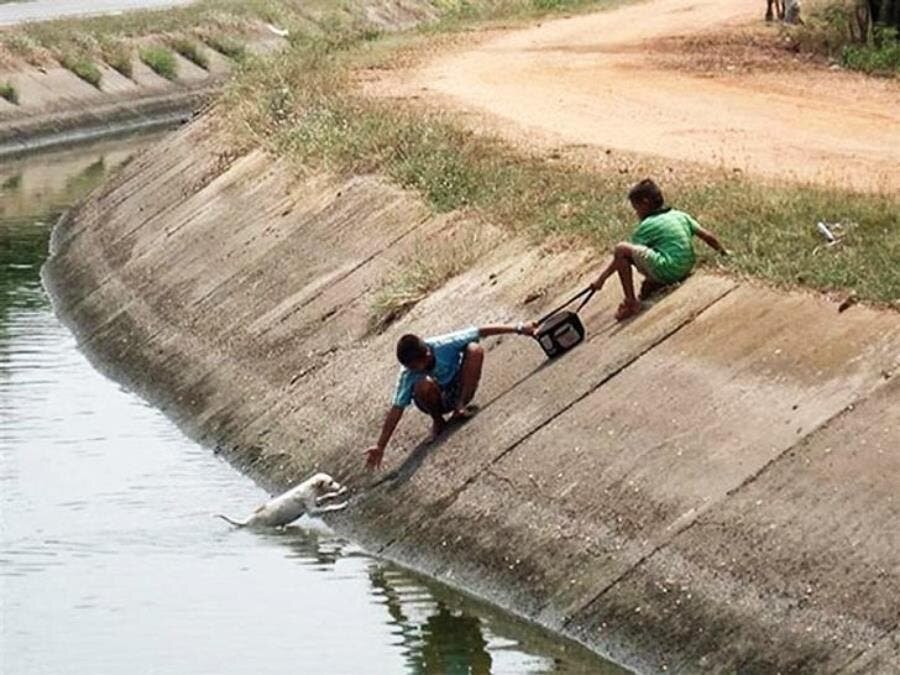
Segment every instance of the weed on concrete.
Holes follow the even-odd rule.
[[[100,42],[100,47],[103,61],[115,70],[124,76],[130,79],[133,77],[133,57],[134,55],[132,46],[125,40],[111,38],[107,38]]]
[[[72,54],[64,54],[59,57],[59,61],[62,66],[67,69],[86,82],[99,89],[102,78],[102,72],[96,64],[88,58],[82,55]]]
[[[18,91],[12,83],[8,82],[0,82],[0,97],[12,104],[17,105],[19,102],[19,98]]]
[[[493,244],[492,238],[486,236],[472,228],[455,232],[451,238],[420,242],[415,248],[415,254],[402,260],[394,271],[385,277],[376,293],[370,309],[369,328],[371,332],[381,332],[394,322],[400,319],[417,304],[452,278],[470,268]]]
[[[227,35],[217,34],[201,34],[203,41],[211,48],[223,55],[235,61],[242,62],[247,55],[247,47],[245,42],[236,38]]]
[[[198,42],[192,39],[184,37],[177,37],[170,40],[169,43],[173,50],[191,62],[207,71],[209,67],[209,59],[204,50]]]
[[[158,46],[150,46],[141,49],[139,53],[141,61],[157,74],[169,80],[175,80],[177,76],[177,63],[174,53],[166,47]]]

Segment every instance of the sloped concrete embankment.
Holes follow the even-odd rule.
[[[547,363],[533,343],[522,339],[490,340],[481,414],[431,449],[416,445],[428,426],[421,416],[408,414],[387,457],[387,473],[376,483],[363,472],[360,451],[374,440],[394,381],[393,344],[401,332],[436,333],[462,325],[532,317],[557,297],[522,306],[523,298],[548,287],[562,294],[583,283],[590,258],[585,252],[548,253],[514,240],[500,239],[473,270],[452,280],[382,335],[367,335],[368,307],[381,278],[426,241],[453,236],[464,223],[460,216],[434,216],[412,197],[374,177],[293,179],[289,170],[259,152],[229,160],[207,122],[201,120],[134,161],[58,226],[47,274],[58,305],[88,352],[174,416],[186,429],[272,488],[281,487],[320,467],[358,487],[353,508],[330,522],[372,550],[493,601],[642,671],[889,672],[897,667],[900,617],[900,453],[900,316],[855,307],[842,314],[817,297],[771,290],[700,274],[626,326],[609,320],[618,291],[605,292],[586,311],[591,340],[557,362]]]
[[[212,49],[204,49],[209,66],[204,69],[174,52],[177,77],[171,81],[156,73],[140,60],[134,58],[132,77],[127,77],[105,64],[97,65],[103,77],[98,88],[59,65],[37,66],[22,63],[20,68],[0,72],[0,81],[13,85],[19,102],[13,103],[0,98],[0,157],[22,154],[53,146],[68,144],[141,129],[159,128],[188,120],[219,92],[235,66],[231,60]],[[271,36],[258,36],[247,45],[252,52],[265,53],[284,46],[284,40]]]
[[[103,65],[103,82],[100,89],[82,80],[70,71],[60,67],[38,69],[30,67],[0,76],[5,81],[9,81],[19,93],[21,103],[15,104],[0,99],[0,156],[20,154],[51,146],[108,135],[112,133],[169,124],[190,118],[194,109],[200,106],[216,92],[230,68],[223,57],[214,58],[210,73],[178,57],[188,79],[178,83],[171,82],[155,74],[142,64],[136,66],[132,80]]]

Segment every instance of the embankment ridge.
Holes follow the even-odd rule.
[[[106,64],[97,65],[101,79],[96,87],[59,64],[35,65],[24,62],[4,66],[0,71],[0,83],[10,86],[15,93],[16,103],[0,98],[0,157],[21,154],[52,146],[64,145],[135,130],[170,126],[174,123],[187,121],[219,92],[234,68],[232,60],[210,48],[202,48],[207,64],[204,69],[175,52],[171,52],[176,75],[170,80],[155,72],[137,57],[133,59],[131,76],[127,77]],[[262,53],[279,48],[285,42],[276,36],[258,33],[247,41],[247,51]]]

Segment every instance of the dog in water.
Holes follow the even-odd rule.
[[[348,501],[326,504],[348,492],[346,486],[342,486],[326,473],[318,473],[257,508],[245,522],[239,522],[221,514],[217,514],[218,517],[235,526],[257,528],[285,526],[297,519],[305,513],[312,516],[341,510],[348,506]]]

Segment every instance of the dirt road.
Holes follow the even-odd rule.
[[[404,78],[403,89],[450,107],[477,113],[503,135],[543,145],[580,144],[740,169],[760,176],[839,185],[867,191],[900,191],[900,86],[896,82],[818,68],[783,72],[694,74],[661,66],[652,49],[660,38],[735,27],[762,19],[763,3],[744,0],[654,0],[606,12],[551,21],[528,29],[505,33],[474,46],[440,56]]]

